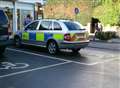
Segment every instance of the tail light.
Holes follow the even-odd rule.
[[[8,24],[8,35],[11,35],[12,34],[12,30],[10,24]]]
[[[70,34],[65,34],[64,36],[64,40],[69,41],[71,41],[71,37]]]

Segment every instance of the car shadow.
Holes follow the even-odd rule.
[[[87,62],[87,58],[79,52],[77,53],[73,53],[72,51],[68,50],[63,50],[65,51],[60,51],[56,56],[55,54],[56,57],[61,58],[68,60],[82,62]]]
[[[85,55],[80,53],[81,52],[75,53],[74,53],[70,50],[65,50],[67,49],[60,50],[57,54],[53,55],[52,55],[48,53],[46,48],[38,47],[36,46],[24,45],[20,48],[17,49],[20,49],[31,52],[44,55],[49,56],[60,58],[67,60],[75,61],[80,62],[88,62],[88,57],[87,59]]]

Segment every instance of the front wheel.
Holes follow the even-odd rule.
[[[54,41],[50,41],[49,43],[48,41],[47,48],[48,52],[51,54],[56,54],[59,50],[56,42]]]
[[[15,37],[14,40],[14,45],[17,47],[21,47],[21,39],[19,37]]]

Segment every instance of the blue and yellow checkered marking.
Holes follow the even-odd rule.
[[[44,36],[44,41],[46,41],[54,36],[52,35],[54,34],[49,33],[45,33]]]
[[[29,33],[29,40],[37,41],[36,40],[36,33]]]
[[[22,39],[25,40],[39,41],[47,41],[52,38],[58,40],[64,40],[64,35],[63,34],[59,34],[47,33],[39,33],[41,32],[33,33],[23,32],[22,35]]]
[[[44,41],[44,33],[41,33],[37,32],[36,35],[36,41]]]
[[[27,32],[23,32],[22,35],[22,39],[25,40],[29,40],[29,33]]]

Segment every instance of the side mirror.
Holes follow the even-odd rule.
[[[27,32],[28,28],[25,28],[24,31]]]

